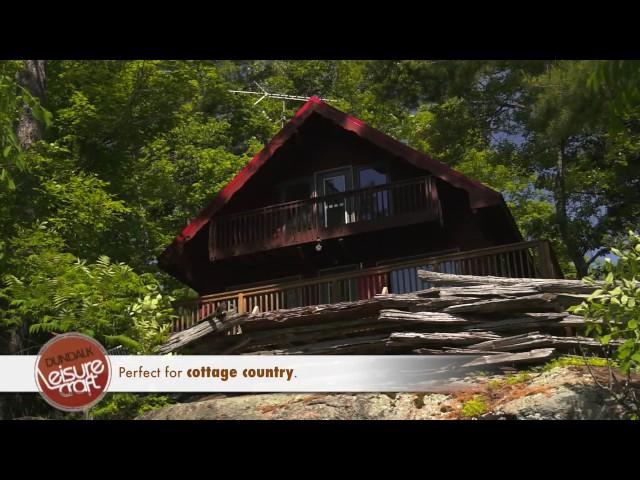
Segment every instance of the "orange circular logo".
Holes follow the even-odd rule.
[[[102,399],[106,392],[110,381],[111,373],[111,368],[107,353],[100,343],[88,336],[77,333],[70,333],[60,335],[49,341],[41,348],[36,363],[36,381],[39,391],[47,402],[56,408],[67,411],[82,411],[88,409]]]

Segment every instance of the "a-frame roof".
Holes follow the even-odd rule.
[[[354,133],[363,138],[439,178],[455,187],[465,190],[468,194],[471,208],[480,208],[503,204],[504,201],[501,194],[478,182],[387,135],[356,118],[332,107],[314,96],[309,99],[296,113],[293,117],[273,138],[211,201],[201,212],[174,240],[161,256],[165,258],[181,250],[186,242],[193,238],[209,221],[245,184],[289,139],[307,119],[314,112],[330,120],[342,128]]]

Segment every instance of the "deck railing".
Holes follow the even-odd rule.
[[[389,293],[407,293],[430,287],[429,284],[418,278],[417,271],[421,269],[448,273],[531,278],[560,278],[562,274],[555,261],[548,240],[526,242],[468,251],[395,262],[352,272],[323,276],[297,281],[290,281],[203,296],[198,299],[175,302],[178,317],[173,326],[173,331],[181,331],[194,325],[215,311],[217,307],[232,308],[239,312],[251,312],[257,306],[261,312],[286,308],[372,298],[386,287]]]
[[[351,234],[438,219],[441,214],[435,183],[432,177],[421,177],[413,179],[285,203],[222,216],[211,223],[210,246],[210,257],[214,259],[338,237]]]

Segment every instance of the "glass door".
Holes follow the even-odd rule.
[[[350,203],[345,195],[340,195],[352,189],[352,179],[351,168],[347,168],[318,173],[316,179],[317,194],[321,197],[332,196],[332,198],[328,199],[320,204],[324,227],[329,228],[335,227],[350,222],[351,210]]]

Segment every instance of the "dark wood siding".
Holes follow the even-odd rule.
[[[315,251],[315,242],[210,261],[208,255],[208,228],[201,229],[185,248],[191,282],[201,294],[223,291],[235,285],[253,283],[294,276],[307,277],[317,275],[319,270],[344,265],[358,264],[364,267],[374,266],[380,261],[447,250],[469,250],[518,241],[512,230],[504,225],[505,216],[498,206],[473,211],[470,207],[468,193],[438,178],[437,189],[442,208],[442,221],[429,221],[333,239],[323,242],[322,252]],[[391,182],[421,177],[429,173],[378,147],[317,114],[313,113],[301,127],[215,216],[221,216],[276,204],[282,201],[280,186],[285,182],[301,178],[313,179],[316,172],[348,166],[371,165],[384,165]]]

